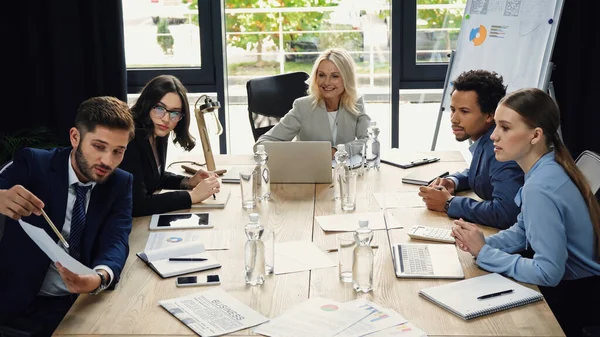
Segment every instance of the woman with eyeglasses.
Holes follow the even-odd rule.
[[[191,177],[186,177],[165,171],[166,167],[166,159],[169,135],[173,134],[173,142],[187,151],[193,150],[196,140],[189,134],[190,112],[187,96],[187,91],[179,79],[170,75],[161,75],[154,78],[146,84],[137,100],[131,109],[136,123],[135,138],[129,144],[120,168],[132,173],[134,177],[133,190],[133,216],[143,216],[190,208],[192,204],[201,202],[219,191],[220,187],[216,174],[201,170]],[[156,194],[158,189],[181,190],[171,192]]]

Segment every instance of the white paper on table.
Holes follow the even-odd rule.
[[[421,197],[419,197],[417,191],[408,191],[406,192],[385,192],[385,196],[381,193],[372,193],[381,208],[386,209],[390,208],[413,207],[426,207]]]
[[[346,305],[354,305],[366,311],[370,314],[336,335],[334,337],[358,337],[395,326],[401,324],[408,322],[404,317],[392,309],[383,308],[376,304],[365,299],[358,299],[346,303]]]
[[[333,262],[327,254],[317,247],[313,242],[307,241],[288,241],[290,242],[276,243],[275,246],[275,266],[276,264],[275,273],[276,275],[303,271],[314,269],[333,267],[337,266],[337,263]]]
[[[231,234],[230,230],[219,231],[213,230],[180,230],[174,231],[151,232],[150,234],[144,251],[149,251],[167,247],[176,246],[195,241],[201,241],[204,245],[206,250],[225,250],[230,248]]]
[[[355,213],[339,214],[323,216],[316,216],[315,219],[319,224],[323,231],[353,231],[358,228],[360,220],[369,220],[369,229],[375,230],[386,229],[385,223],[383,217],[383,212],[370,212],[366,213]]]
[[[52,261],[61,263],[62,266],[74,273],[80,275],[96,275],[96,272],[81,263],[72,257],[49,236],[43,229],[33,226],[28,223],[18,219],[20,225],[27,234]]]
[[[182,297],[157,302],[170,313],[199,335],[205,337],[219,336],[254,326],[262,323],[268,321],[268,318],[262,315],[220,288],[214,288],[214,289]]]
[[[427,337],[427,334],[422,330],[418,328],[411,323],[407,322],[384,330],[378,331],[374,333],[363,336],[366,337],[388,337],[392,336],[411,337]]]
[[[436,213],[426,208],[398,208],[394,209],[390,209],[386,210],[387,216],[387,221],[388,229],[401,228],[409,228],[420,225],[423,226],[430,226],[432,222],[437,221],[437,219],[431,219],[427,213]]]
[[[348,305],[324,298],[314,297],[272,319],[268,322],[253,329],[254,332],[268,336],[289,337],[303,337],[308,336],[331,337],[344,330],[348,327],[364,318],[369,312],[354,305]]]

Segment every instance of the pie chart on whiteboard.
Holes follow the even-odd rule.
[[[469,35],[469,39],[472,43],[473,41],[474,46],[478,46],[482,44],[485,40],[487,36],[487,32],[486,28],[482,25],[481,25],[477,28],[472,28]]]

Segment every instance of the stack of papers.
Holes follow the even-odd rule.
[[[415,337],[427,336],[423,331],[411,325],[403,316],[391,309],[387,309],[365,299],[359,299],[343,303],[319,297],[314,297],[274,318],[268,322],[255,328],[254,332],[268,336],[281,336],[285,337],[308,336],[335,337],[384,336],[400,335]],[[402,334],[403,331],[408,332],[413,332],[413,334]]]
[[[158,301],[161,306],[199,335],[205,337],[219,336],[254,326],[261,323],[268,321],[268,318],[255,311],[223,290],[216,288],[211,290],[187,296],[166,300]]]

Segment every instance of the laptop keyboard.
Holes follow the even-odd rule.
[[[408,275],[432,275],[434,274],[429,251],[427,246],[402,245],[398,245],[399,255],[401,256],[400,263],[401,272]]]

